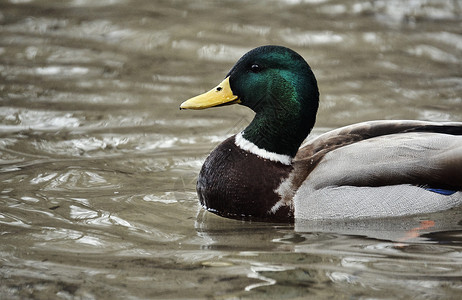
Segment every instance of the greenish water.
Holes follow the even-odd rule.
[[[398,219],[357,222],[310,222],[288,225],[243,222],[216,217],[200,209],[195,192],[195,179],[205,157],[218,143],[246,126],[253,114],[244,107],[235,106],[199,111],[178,111],[179,103],[218,84],[242,53],[262,44],[286,45],[303,55],[315,71],[321,92],[321,105],[313,135],[344,125],[373,119],[416,119],[438,121],[462,121],[462,3],[458,1],[342,1],[326,0],[246,1],[94,1],[84,0],[64,1],[0,0],[0,299],[186,299],[197,298],[238,299],[292,299],[313,298],[358,299],[459,298],[462,291],[462,210]]]

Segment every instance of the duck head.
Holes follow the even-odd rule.
[[[311,130],[315,123],[319,100],[319,94],[316,79],[310,67],[302,57],[291,49],[279,46],[263,46],[254,49],[244,55],[234,66],[220,84],[208,92],[190,99],[181,104],[180,109],[199,109],[234,104],[238,104],[246,106],[253,110],[256,114],[252,122],[242,132],[243,137],[260,148],[273,153],[294,157],[299,147]]]

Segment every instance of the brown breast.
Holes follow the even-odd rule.
[[[293,222],[293,212],[291,206],[283,206],[273,213],[270,209],[281,199],[275,191],[283,180],[288,176],[293,167],[268,160],[243,150],[235,145],[235,136],[232,136],[219,145],[207,158],[200,172],[197,184],[197,191],[201,204],[208,210],[221,216],[238,219],[278,222]]]

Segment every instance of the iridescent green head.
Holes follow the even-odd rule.
[[[207,93],[184,102],[180,108],[198,109],[233,103],[238,103],[252,109],[256,114],[255,118],[243,132],[243,137],[263,149],[267,151],[294,157],[299,147],[314,126],[319,100],[319,94],[316,79],[310,67],[302,57],[291,49],[279,46],[263,46],[254,49],[243,56],[230,71],[222,83]]]

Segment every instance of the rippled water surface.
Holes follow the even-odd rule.
[[[74,299],[216,298],[220,299],[303,298],[393,299],[398,298],[458,298],[462,292],[462,210],[401,219],[348,222],[302,223],[295,226],[234,221],[217,217],[201,210],[195,192],[195,178],[206,156],[217,143],[243,128],[253,117],[245,107],[234,106],[200,111],[178,111],[179,103],[216,85],[243,53],[262,44],[280,44],[295,49],[307,59],[316,74],[321,92],[321,105],[314,135],[344,125],[372,119],[417,119],[437,121],[462,121],[462,2],[457,0],[371,1],[300,0],[270,1],[174,1],[84,0],[64,1],[0,0],[0,299]]]

